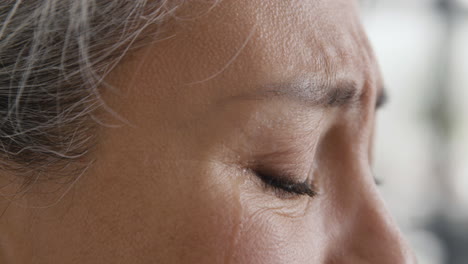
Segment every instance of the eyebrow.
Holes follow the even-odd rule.
[[[291,82],[270,84],[266,86],[258,92],[251,96],[257,98],[264,98],[285,97],[311,106],[334,107],[344,107],[359,104],[362,99],[364,91],[359,89],[357,83],[353,81],[341,81],[333,83],[321,83],[301,80]],[[387,94],[384,88],[379,89],[375,106],[376,109],[382,107],[387,102],[388,98]]]

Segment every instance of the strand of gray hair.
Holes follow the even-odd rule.
[[[57,175],[65,174],[70,175],[70,164],[80,164],[91,150],[95,142],[91,114],[95,110],[104,106],[98,87],[103,86],[105,77],[126,53],[133,43],[141,39],[144,31],[151,26],[160,24],[170,15],[174,8],[169,6],[167,1],[131,0],[2,0],[0,7],[0,171],[11,171],[26,176],[21,180],[26,183]],[[75,166],[78,174],[80,166]],[[41,178],[39,174],[48,175]]]

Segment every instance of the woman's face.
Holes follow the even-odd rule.
[[[5,219],[15,219],[3,238],[24,243],[12,243],[4,255],[21,263],[70,263],[393,263],[412,263],[410,255],[379,197],[371,170],[371,149],[376,107],[384,91],[377,65],[359,21],[355,2],[347,0],[270,0],[224,0],[213,6],[198,3],[185,4],[165,29],[166,38],[130,53],[108,77],[107,81],[118,88],[118,92],[105,91],[103,96],[108,105],[131,124],[117,127],[103,126],[95,153],[96,162],[73,186],[59,203],[46,209],[35,209],[12,205]],[[32,193],[24,196],[37,203],[38,197]]]

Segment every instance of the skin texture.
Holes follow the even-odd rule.
[[[270,0],[224,0],[207,12],[194,14],[194,10],[207,10],[208,6],[196,3],[187,4],[179,10],[179,18],[168,25],[171,38],[145,46],[126,57],[107,79],[119,92],[104,94],[107,104],[132,124],[116,127],[102,127],[95,153],[96,161],[62,198],[63,188],[58,191],[53,183],[37,184],[32,190],[11,204],[0,220],[0,263],[350,263],[415,263],[399,232],[388,215],[376,189],[370,168],[375,105],[382,83],[376,62],[358,19],[356,3],[348,0]],[[332,107],[308,103],[293,96],[257,96],[269,88],[282,89],[292,82],[315,83],[322,91],[349,82],[358,89],[359,98],[350,104]],[[268,187],[251,171],[253,164],[259,164],[282,177],[285,171],[296,181],[312,180],[319,194],[315,197],[282,193]]]

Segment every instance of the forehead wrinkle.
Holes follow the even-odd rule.
[[[334,107],[339,107],[358,103],[361,98],[362,91],[359,90],[356,82],[351,80],[331,81],[324,82],[312,80],[297,80],[290,82],[280,83],[267,85],[265,90],[260,91],[260,95],[267,97],[288,97],[294,100],[297,100],[311,106]]]

